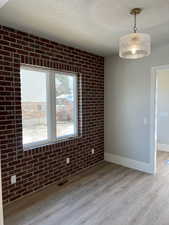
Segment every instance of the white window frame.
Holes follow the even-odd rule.
[[[47,100],[46,98],[47,106],[47,134],[48,138],[44,140],[35,142],[32,142],[27,144],[23,144],[23,146],[24,150],[28,150],[33,148],[40,147],[45,145],[52,144],[62,141],[77,137],[78,135],[78,98],[77,81],[78,83],[77,77],[77,73],[73,72],[65,72],[46,68],[35,66],[22,64],[20,68],[21,69],[32,71],[45,72],[47,76],[46,77],[46,88]],[[56,72],[58,74],[70,76],[74,77],[73,87],[74,105],[76,107],[73,107],[74,113],[73,112],[74,118],[74,134],[66,135],[57,138],[56,127],[56,93],[55,80],[55,76]]]

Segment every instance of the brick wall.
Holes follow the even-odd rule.
[[[55,182],[57,182],[101,161],[104,155],[104,63],[104,58],[99,56],[66,46],[38,37],[9,28],[0,25],[0,143],[1,157],[2,175],[3,197],[4,205],[29,193],[33,192]],[[62,71],[73,71],[79,74],[79,127],[81,135],[75,139],[64,141],[54,144],[25,151],[23,151],[22,142],[22,123],[21,110],[20,87],[20,64],[22,63],[52,68]],[[10,184],[10,178],[14,173],[17,177],[17,183],[13,185]],[[70,157],[71,163],[66,166],[66,157]],[[95,148],[95,154],[91,155],[91,148]]]

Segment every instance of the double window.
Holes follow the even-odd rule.
[[[76,74],[61,72],[35,67],[25,66],[21,66],[21,93],[22,115],[23,143],[24,147],[34,147],[45,144],[55,142],[59,139],[72,137],[77,135],[77,78]]]

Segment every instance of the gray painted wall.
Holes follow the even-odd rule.
[[[117,56],[107,57],[105,60],[105,152],[115,154],[132,159],[148,163],[150,159],[150,98],[151,70],[152,66],[166,65],[169,64],[169,45],[152,50],[151,56],[136,60],[130,60],[122,59]],[[146,123],[145,119],[147,120],[147,125]]]
[[[164,70],[166,71],[159,71],[157,75],[158,79],[157,77],[157,135],[158,143],[160,144],[164,144],[169,145],[169,70]]]

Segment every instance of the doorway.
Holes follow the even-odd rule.
[[[151,115],[150,127],[151,143],[151,155],[150,157],[153,170],[154,174],[156,174],[158,166],[157,163],[158,156],[159,157],[163,158],[159,161],[168,167],[169,165],[169,99],[169,65],[164,65],[166,66],[162,66],[154,67],[152,68],[151,87],[151,111],[150,109]]]

